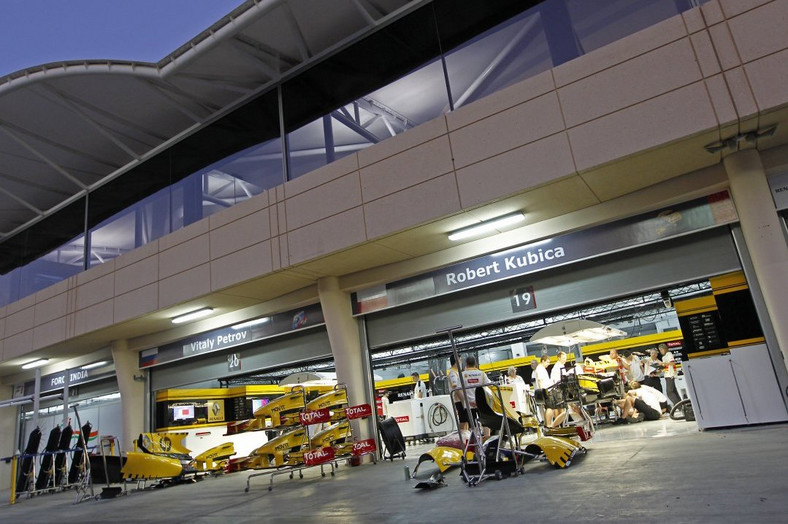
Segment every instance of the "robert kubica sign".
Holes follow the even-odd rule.
[[[442,284],[436,281],[436,289],[446,292],[482,282],[498,280],[511,274],[518,274],[529,268],[534,269],[560,263],[566,256],[566,249],[562,246],[534,245],[529,249],[513,254],[494,255],[486,260],[481,260],[482,265],[479,265],[480,260],[473,261],[455,271],[449,271],[445,273],[445,280]]]
[[[361,314],[410,303],[457,291],[615,252],[718,226],[736,221],[738,216],[726,191],[663,209],[585,230],[563,235],[454,264],[426,274],[353,293],[353,314]]]

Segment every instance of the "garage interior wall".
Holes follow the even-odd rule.
[[[366,316],[370,349],[397,343],[434,336],[436,331],[452,326],[461,325],[466,328],[494,324],[524,316],[512,312],[509,291],[518,287],[533,286],[536,306],[527,316],[540,316],[550,311],[671,286],[741,269],[741,264],[728,226],[721,227],[572,264],[556,269],[523,276],[456,293],[428,301],[395,308]]]

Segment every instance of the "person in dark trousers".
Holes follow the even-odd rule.
[[[676,371],[675,368],[675,359],[673,355],[669,350],[666,344],[659,344],[658,348],[662,356],[662,361],[664,366],[664,372],[663,377],[665,381],[665,393],[666,395],[673,405],[677,404],[681,399],[677,391],[675,384]]]

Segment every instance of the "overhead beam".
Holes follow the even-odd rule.
[[[206,107],[198,101],[187,95],[181,93],[176,89],[168,84],[160,85],[159,83],[146,79],[142,83],[152,89],[160,98],[189,119],[196,123],[202,123],[212,112],[210,108]],[[206,113],[205,116],[200,116],[194,110],[195,108]],[[184,101],[178,100],[172,90],[180,96],[185,99]],[[193,108],[187,107],[187,104],[194,106]]]
[[[369,25],[375,25],[377,21],[376,19],[382,17],[382,14],[373,6],[369,2],[362,0],[353,0],[353,4],[361,15]]]
[[[72,156],[89,160],[94,163],[112,170],[118,169],[120,166],[110,162],[103,158],[87,153],[83,150],[68,146],[50,139],[44,136],[31,132],[26,129],[17,126],[6,121],[0,120],[0,126],[20,136],[25,136],[36,140],[42,143],[65,152]],[[21,155],[15,155],[21,158],[26,158]]]
[[[0,130],[20,145],[49,166],[58,173],[84,191],[86,186],[72,175],[69,172],[46,156],[9,129],[6,123],[0,123]]]
[[[118,125],[141,135],[145,135],[156,143],[164,141],[167,137],[150,130],[148,126],[138,124],[104,107],[99,107],[80,98],[72,94],[64,92],[47,83],[44,85],[49,91],[66,100],[67,100],[80,107],[102,116]],[[118,133],[123,136],[132,140],[145,144],[142,139],[123,133]],[[146,145],[153,147],[151,143]],[[119,131],[112,130],[116,133]]]
[[[1,179],[27,187],[31,187],[41,192],[48,192],[60,196],[71,196],[70,192],[60,190],[51,186],[47,186],[36,182],[27,178],[0,172],[0,179]]]
[[[242,94],[247,94],[253,91],[256,86],[252,87],[243,86],[240,82],[233,82],[225,76],[204,74],[193,74],[179,74],[178,79],[189,81],[216,88],[217,87],[229,91]],[[250,83],[254,82],[251,78]]]
[[[370,142],[375,144],[381,141],[381,138],[376,136],[375,134],[362,127],[357,123],[340,112],[335,110],[331,114],[332,117],[358,134]]]
[[[274,80],[278,79],[280,75],[278,70],[266,63],[262,57],[258,56],[261,51],[242,41],[236,39],[231,42],[229,46],[236,56],[252,67],[256,69],[266,76],[270,80]]]
[[[540,27],[538,23],[540,17],[532,16],[514,36],[496,55],[485,68],[468,87],[454,102],[454,108],[456,109],[463,105],[496,70],[526,36],[534,37]]]
[[[68,109],[84,121],[87,125],[95,130],[99,134],[108,140],[132,158],[138,160],[140,159],[140,155],[127,144],[121,140],[112,132],[89,115],[84,112],[78,105],[62,96],[59,92],[50,86],[46,85],[37,86],[37,90],[43,90],[47,92],[50,100]],[[41,95],[46,97],[48,95]]]
[[[274,62],[285,65],[288,69],[297,65],[300,63],[299,59],[291,55],[280,49],[271,46],[244,33],[240,33],[232,39],[255,49],[260,54]]]
[[[26,200],[22,198],[1,186],[0,187],[0,192],[4,194],[13,200],[17,202],[35,213],[40,216],[43,215],[43,211],[37,208]]]
[[[285,2],[282,6],[289,24],[291,28],[295,43],[301,56],[301,61],[307,61],[312,54],[309,49],[306,40],[289,3]]]
[[[172,83],[172,81],[185,79],[183,75],[179,75],[171,80],[152,80],[150,84],[159,87],[163,90],[168,92],[176,97],[180,97],[196,104],[205,110],[212,114],[221,109],[221,107],[205,97],[201,97],[198,93],[191,92]],[[201,82],[202,84],[206,84],[206,82]]]

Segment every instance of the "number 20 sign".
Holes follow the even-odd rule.
[[[509,292],[511,305],[513,312],[521,312],[536,308],[535,297],[533,287],[529,286],[512,290]]]

